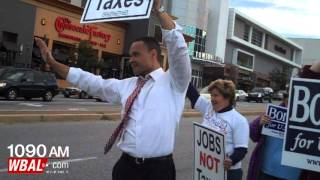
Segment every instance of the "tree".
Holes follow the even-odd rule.
[[[96,54],[89,41],[83,40],[84,41],[80,41],[80,42],[77,49],[78,54],[77,65],[79,67],[86,71],[90,72],[94,72],[94,68],[96,68],[99,63],[98,58]]]
[[[281,70],[277,68],[272,71],[269,75],[271,80],[273,84],[273,89],[277,91],[277,90],[281,90],[286,89],[286,85],[290,82],[291,72],[291,68],[287,66],[284,66]]]

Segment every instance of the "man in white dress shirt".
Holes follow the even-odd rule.
[[[165,11],[159,0],[155,0],[153,8],[153,12],[158,18],[161,24],[164,41],[168,49],[169,63],[169,70],[164,72],[159,63],[160,53],[160,47],[158,42],[154,38],[148,37],[141,38],[133,42],[130,49],[130,62],[134,73],[137,77],[128,78],[123,80],[111,79],[106,80],[77,68],[71,68],[55,61],[45,43],[40,39],[35,39],[41,51],[44,60],[49,64],[51,68],[70,83],[91,94],[113,103],[120,103],[122,107],[122,119],[119,125],[108,140],[105,149],[105,154],[110,150],[114,142],[118,140],[117,145],[123,153],[121,157],[114,167],[112,175],[113,180],[175,180],[175,168],[172,156],[174,148],[176,130],[180,120],[184,107],[186,91],[191,77],[191,66],[187,46],[180,28]]]

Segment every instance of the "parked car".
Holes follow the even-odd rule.
[[[89,96],[86,92],[81,90],[81,89],[74,87],[68,87],[64,89],[62,93],[63,93],[64,97],[68,98],[74,96],[80,99],[84,99],[91,98],[91,96]]]
[[[247,101],[250,102],[250,101],[263,102],[264,100],[268,100],[269,103],[272,103],[272,99],[273,91],[271,88],[267,88],[258,87],[254,88],[250,93],[248,93]]]
[[[248,95],[244,90],[236,90],[236,101],[245,100],[247,99]]]
[[[277,92],[273,94],[273,99],[278,100],[282,100],[284,97],[285,96],[288,94],[286,90],[281,90],[277,91]]]
[[[241,90],[236,90],[236,99],[237,101],[242,100],[246,100],[246,99],[248,95],[245,91]],[[210,100],[211,100],[211,95],[208,91],[208,86],[204,87],[204,88],[200,90],[200,95]]]
[[[55,95],[57,95],[59,91],[58,90],[57,82],[54,74],[46,72],[42,72],[27,68],[17,68],[9,67],[7,68],[2,68],[0,71],[0,96],[5,97],[9,100],[14,100],[18,97],[23,97],[27,100],[31,100],[33,98],[41,98],[45,101],[51,101]]]
[[[275,93],[274,92],[272,88],[268,87],[264,87],[263,89],[266,93],[271,94]]]

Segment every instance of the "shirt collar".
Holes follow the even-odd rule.
[[[155,81],[157,81],[161,76],[164,72],[162,68],[159,68],[155,70],[148,74],[147,76],[151,76],[151,78]]]
[[[234,108],[233,107],[231,104],[230,106],[228,106],[225,108],[224,108],[217,112],[218,113],[222,113],[230,111]]]

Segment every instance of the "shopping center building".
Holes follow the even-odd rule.
[[[34,6],[24,3],[18,0],[7,0],[2,2],[0,8],[0,66],[12,66],[23,67],[27,66],[31,64],[34,27],[35,22],[36,10]]]
[[[284,37],[258,22],[235,9],[231,8],[229,11],[229,15],[227,37],[227,43],[225,55],[225,78],[233,80],[239,89],[250,90],[254,87],[259,87],[274,86],[270,78],[270,74],[277,69],[281,72],[285,71],[290,72],[296,68],[301,68],[302,60],[302,52],[303,48],[289,39]]]

